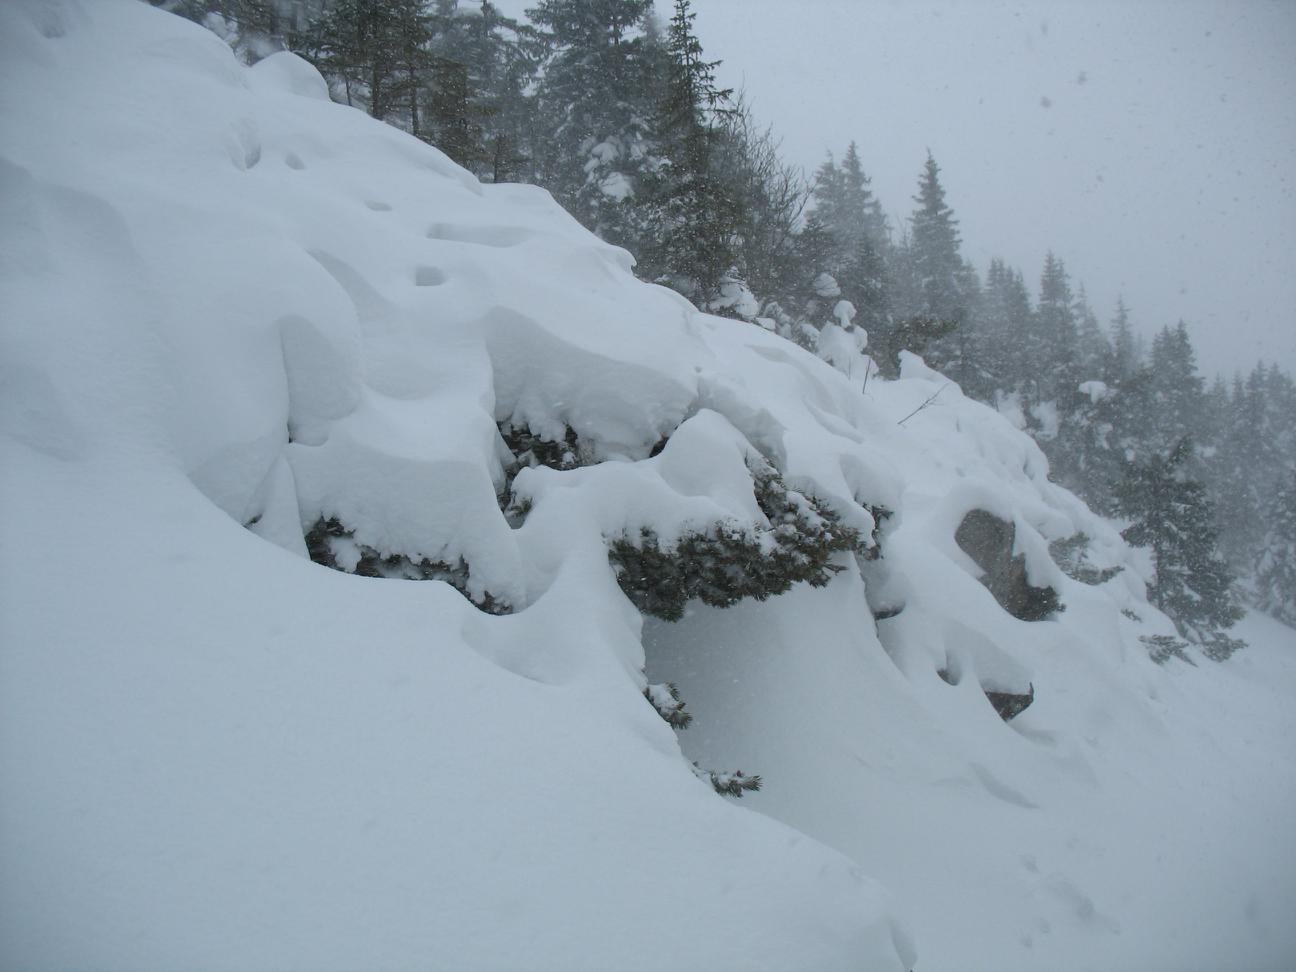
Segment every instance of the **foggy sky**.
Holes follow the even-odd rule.
[[[785,157],[812,170],[831,147],[839,159],[850,139],[857,140],[864,165],[894,223],[908,215],[927,147],[940,163],[948,200],[961,224],[965,253],[983,274],[991,256],[1000,256],[1023,271],[1034,292],[1046,250],[1060,255],[1106,325],[1120,292],[1145,334],[1183,318],[1188,324],[1205,374],[1247,369],[1261,357],[1296,372],[1296,4],[1288,2],[884,2],[868,0],[695,0],[698,33],[709,58],[721,58],[720,81],[746,89],[757,114],[783,136]]]
[[[1188,323],[1205,375],[1250,369],[1260,357],[1296,373],[1296,4],[1287,0],[1139,0],[1067,2],[914,2],[910,0],[693,0],[698,35],[724,86],[744,88],[759,120],[775,127],[787,159],[813,172],[831,148],[839,159],[852,138],[894,226],[907,218],[928,147],[940,165],[948,200],[961,224],[965,253],[983,274],[992,255],[1020,269],[1035,293],[1044,255],[1050,248],[1062,259],[1106,326],[1122,293],[1138,329],[1147,335],[1182,318]],[[499,6],[516,15],[531,2],[504,0]],[[672,0],[656,0],[663,22],[671,13]]]

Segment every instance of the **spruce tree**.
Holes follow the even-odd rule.
[[[1078,339],[1073,303],[1073,297],[1064,263],[1050,251],[1046,256],[1041,278],[1035,325],[1028,351],[1035,380],[1033,397],[1036,402],[1057,401],[1074,393],[1079,380]]]
[[[650,228],[641,255],[641,271],[650,279],[662,279],[704,307],[719,296],[721,284],[737,265],[735,238],[740,219],[738,188],[728,174],[736,167],[727,165],[723,131],[712,120],[727,107],[732,90],[717,87],[714,70],[720,62],[707,61],[692,26],[696,16],[691,10],[689,0],[676,0],[667,35],[665,86],[653,125],[655,151],[662,159],[648,179]]]
[[[854,326],[864,328],[871,340],[882,347],[891,328],[891,297],[888,276],[888,258],[889,242],[886,219],[870,187],[870,179],[863,170],[856,143],[851,142],[839,167],[830,156],[818,170],[813,191],[814,207],[807,220],[807,229],[822,236],[825,242],[816,271],[829,273],[839,284],[842,297],[856,307]]]
[[[1254,587],[1257,607],[1289,625],[1296,626],[1296,470],[1291,470],[1279,487],[1267,499],[1264,518],[1267,529],[1254,563]]]
[[[1111,355],[1104,379],[1110,384],[1117,385],[1131,378],[1137,371],[1141,363],[1136,337],[1130,322],[1129,311],[1122,297],[1118,297],[1116,310],[1111,324]]]
[[[1121,534],[1131,544],[1152,549],[1157,575],[1148,592],[1150,600],[1173,620],[1181,636],[1206,645],[1242,616],[1231,590],[1235,575],[1219,553],[1215,512],[1202,483],[1185,475],[1184,466],[1193,452],[1188,439],[1177,444],[1168,455],[1154,454],[1148,460],[1129,463],[1115,491],[1118,514],[1132,522]]]
[[[536,142],[539,181],[583,224],[609,241],[637,252],[639,245],[635,196],[649,156],[650,121],[657,101],[657,59],[643,28],[652,0],[542,0],[528,12],[548,52],[537,91],[538,130]]]
[[[1084,286],[1080,284],[1074,300],[1073,313],[1077,329],[1077,346],[1078,376],[1083,380],[1103,380],[1113,353],[1112,347],[1087,299]]]
[[[963,323],[968,311],[967,274],[959,249],[958,223],[945,199],[945,192],[939,178],[939,167],[929,151],[914,201],[917,205],[910,219],[910,235],[895,251],[892,280],[896,321],[894,332],[877,349],[880,364],[885,370],[893,372],[897,355],[902,349],[928,355],[933,366],[942,367],[953,355],[950,344],[940,342]]]
[[[420,78],[428,63],[426,49],[434,34],[433,20],[421,0],[335,0],[312,26],[306,51],[324,75],[341,86],[347,104],[361,106],[374,118],[397,122],[408,130],[417,130],[419,110],[417,94]]]
[[[1020,272],[1009,267],[999,258],[991,260],[977,313],[983,339],[983,362],[993,389],[1009,394],[1021,392],[1032,377],[1026,353],[1033,320],[1030,296]]]
[[[1204,380],[1197,372],[1195,353],[1184,322],[1180,321],[1175,328],[1164,327],[1154,338],[1149,359],[1148,375],[1152,414],[1148,441],[1150,450],[1165,453],[1187,437],[1195,440],[1199,437],[1204,415]]]

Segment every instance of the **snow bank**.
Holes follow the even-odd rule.
[[[626,968],[903,969],[911,959],[882,891],[846,858],[768,818],[728,804],[694,776],[668,727],[643,699],[638,617],[617,590],[603,551],[596,584],[580,552],[512,531],[498,507],[504,480],[498,424],[509,419],[542,434],[571,428],[625,468],[697,409],[696,357],[710,361],[697,325],[679,300],[631,279],[626,255],[589,238],[541,192],[480,186],[436,151],[329,100],[318,73],[289,53],[244,70],[209,32],[135,2],[5,4],[3,63],[5,532],[0,827],[0,964],[14,968]],[[381,554],[467,562],[469,596],[488,590],[527,612],[491,619],[446,585],[348,577],[306,561],[302,534],[320,517],[336,517]],[[695,495],[711,516],[742,505],[740,489],[711,485],[686,457],[738,433],[697,413],[656,476],[673,516]]]
[[[699,314],[674,293],[634,281],[629,254],[595,240],[534,187],[481,185],[437,151],[328,99],[322,81],[302,59],[280,53],[247,70],[207,31],[133,1],[21,3],[0,6],[2,364],[3,676],[0,680],[0,965],[27,968],[307,968],[903,970],[917,959],[899,913],[916,929],[922,968],[1076,968],[1148,958],[1155,935],[1189,955],[1208,893],[1155,913],[1156,867],[1144,853],[1124,893],[1095,860],[1139,853],[1142,827],[1110,821],[1111,841],[1084,824],[1128,790],[1141,808],[1166,807],[1182,716],[1210,692],[1151,662],[1138,636],[1172,629],[1142,596],[1146,566],[1105,522],[1047,479],[1047,462],[1029,439],[910,356],[899,382],[870,381],[865,335],[838,328],[830,366],[756,326]],[[663,543],[721,527],[756,537],[778,530],[753,492],[752,469],[764,465],[867,542],[835,556],[833,581],[720,611],[695,604],[677,624],[641,618],[618,585],[607,544],[649,530]],[[1054,588],[1066,610],[1032,623],[1002,611],[954,532],[973,509],[1007,522],[1029,583]],[[1248,885],[1268,944],[1219,934],[1217,947],[1263,959],[1291,940],[1265,903],[1291,872],[1269,863]],[[340,566],[444,575],[455,584],[345,575],[306,559],[319,524],[330,524]],[[1065,575],[1048,545],[1084,532],[1089,562],[1123,570],[1094,587]],[[767,787],[738,804],[719,797],[691,771],[692,767],[761,773]],[[695,724],[678,737],[642,695],[648,682],[677,684]],[[1034,704],[1006,723],[987,694],[1031,691]],[[1173,882],[1221,878],[1222,858]],[[898,908],[867,872],[898,891]]]

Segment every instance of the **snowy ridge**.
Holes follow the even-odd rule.
[[[757,327],[697,313],[674,293],[635,281],[628,253],[598,242],[535,187],[481,185],[435,150],[329,99],[317,72],[289,53],[243,68],[213,34],[132,0],[21,2],[0,7],[2,396],[4,654],[0,693],[0,954],[6,967],[606,969],[874,970],[1063,967],[1077,951],[1111,968],[1175,933],[1104,879],[1092,836],[1064,844],[1121,784],[1164,757],[1180,683],[1150,661],[1138,637],[1174,629],[1143,597],[1147,561],[1047,475],[1047,462],[1028,437],[911,357],[900,381],[862,384],[863,354],[844,331],[831,366]],[[758,539],[774,528],[753,493],[752,464],[762,462],[880,549],[837,554],[832,582],[721,610],[693,602],[677,624],[641,616],[618,587],[607,544],[651,531],[664,545],[723,524]],[[1066,610],[1032,622],[1003,611],[954,533],[979,508],[1009,524],[1030,585],[1054,589]],[[463,587],[351,576],[309,562],[306,536],[330,520],[338,567],[372,556],[464,567]],[[767,788],[735,807],[694,776],[690,763],[762,774]],[[1049,543],[1086,533],[1088,564],[1122,570],[1096,586],[1069,578],[1050,557]],[[575,444],[568,463],[517,468],[502,432]],[[695,723],[679,737],[643,697],[648,683],[675,683]],[[1005,723],[985,694],[1029,692],[1031,708]],[[1291,886],[1281,861],[1256,868],[1255,888]],[[1154,931],[1131,944],[1128,911]],[[1011,877],[992,870],[1012,847]]]

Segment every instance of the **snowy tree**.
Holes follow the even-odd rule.
[[[335,0],[312,25],[306,52],[325,76],[341,87],[346,103],[363,107],[374,118],[396,121],[398,114],[406,129],[417,130],[419,113],[417,95],[421,75],[431,62],[426,49],[435,32],[433,19],[421,0]]]
[[[1164,327],[1154,338],[1149,359],[1149,389],[1151,397],[1151,427],[1148,431],[1149,447],[1152,451],[1165,453],[1187,437],[1197,439],[1203,421],[1204,405],[1204,380],[1197,371],[1195,353],[1185,324],[1181,320],[1175,328]]]
[[[1129,311],[1122,297],[1118,297],[1117,305],[1111,328],[1111,355],[1105,377],[1109,384],[1119,384],[1134,375],[1141,363],[1141,353],[1136,336],[1130,322]]]
[[[1292,471],[1279,489],[1270,496],[1265,509],[1267,528],[1254,568],[1254,586],[1257,606],[1287,624],[1296,625],[1296,471]]]
[[[539,85],[537,106],[541,126],[536,139],[540,180],[578,220],[607,240],[638,250],[634,196],[648,156],[651,119],[657,100],[657,53],[642,28],[651,8],[651,0],[542,0],[527,13],[538,28],[549,53]]]
[[[725,156],[719,144],[724,132],[713,123],[717,113],[725,108],[733,91],[716,86],[714,71],[719,62],[707,62],[692,26],[695,16],[688,0],[677,0],[667,33],[665,91],[654,120],[654,150],[662,159],[645,179],[649,227],[641,254],[641,271],[650,279],[662,279],[704,307],[719,296],[721,282],[736,268],[735,236],[740,219],[739,193],[724,164]]]
[[[983,362],[993,389],[1005,392],[1021,392],[1031,375],[1026,352],[1033,320],[1030,296],[1020,272],[1006,266],[1001,259],[993,259],[990,264],[976,315],[982,332]]]
[[[939,176],[940,169],[929,151],[914,201],[917,205],[910,218],[909,242],[897,254],[898,299],[897,308],[898,324],[893,340],[893,353],[902,349],[931,354],[933,366],[940,367],[946,356],[934,345],[962,324],[968,309],[965,269],[959,250],[958,222],[946,200]]]
[[[814,207],[807,220],[808,241],[818,234],[822,241],[816,271],[830,273],[839,284],[842,298],[848,300],[856,310],[854,326],[863,328],[873,339],[884,341],[891,328],[891,298],[888,277],[889,240],[886,219],[870,187],[870,180],[863,170],[856,143],[850,142],[840,167],[830,157],[818,170],[814,186]]]
[[[1069,395],[1079,382],[1078,355],[1078,337],[1074,312],[1073,297],[1064,263],[1050,251],[1046,256],[1041,278],[1035,325],[1028,348],[1030,366],[1034,376],[1033,397],[1036,402],[1056,401]]]
[[[313,21],[320,16],[332,0],[148,0],[154,5],[212,28],[238,53],[249,61],[254,61],[278,50],[298,50],[305,41]]]
[[[437,0],[434,16],[435,37],[429,46],[427,64],[420,77],[425,119],[413,133],[431,141],[453,159],[476,173],[479,177],[493,182],[517,180],[527,175],[530,107],[526,92],[538,65],[539,47],[533,30],[504,15],[488,0],[481,0],[480,6],[461,6],[457,0]]]
[[[863,170],[856,143],[851,142],[839,167],[830,156],[817,172],[814,185],[814,207],[809,219],[829,234],[833,244],[832,263],[822,269],[839,276],[864,242],[879,244],[887,238],[886,221],[879,202],[870,189],[870,180]]]
[[[1156,577],[1149,589],[1149,599],[1174,620],[1180,634],[1198,643],[1207,643],[1240,618],[1241,612],[1232,593],[1233,573],[1217,550],[1218,538],[1213,506],[1207,498],[1203,484],[1184,475],[1185,461],[1193,454],[1189,440],[1183,440],[1166,457],[1158,454],[1145,461],[1130,463],[1115,491],[1119,514],[1132,522],[1121,534],[1130,544],[1151,548],[1155,559]]]
[[[1073,306],[1073,313],[1077,329],[1077,344],[1078,374],[1084,380],[1102,379],[1112,356],[1112,348],[1098,321],[1097,317],[1088,301],[1083,284],[1078,287]]]

